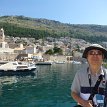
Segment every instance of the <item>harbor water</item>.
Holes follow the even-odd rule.
[[[9,76],[11,77],[6,76],[4,77],[0,77],[0,107],[72,107],[76,104],[72,98],[70,94],[72,81],[76,72],[76,71],[80,69],[80,67],[81,67],[85,66],[81,64],[53,64],[51,65],[41,65],[37,66],[37,70],[35,72],[34,70],[35,74],[34,76]]]

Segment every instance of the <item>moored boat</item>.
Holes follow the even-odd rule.
[[[32,71],[36,70],[36,68],[35,64],[30,63],[26,63],[14,61],[12,62],[8,62],[0,66],[0,76],[5,76],[3,75],[7,76],[18,75],[31,75],[35,72]]]
[[[81,62],[79,61],[71,61],[72,64],[81,64]]]
[[[55,64],[65,64],[65,61],[56,61]]]

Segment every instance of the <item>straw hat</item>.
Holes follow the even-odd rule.
[[[85,49],[82,56],[83,58],[87,58],[87,55],[88,51],[93,50],[91,49],[96,49],[102,51],[102,52],[104,55],[104,59],[107,59],[107,50],[105,48],[98,44],[93,44],[89,46],[85,48]]]

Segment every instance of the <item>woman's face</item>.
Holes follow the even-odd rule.
[[[89,64],[93,66],[95,65],[100,66],[102,64],[104,56],[102,52],[102,51],[94,49],[89,51],[88,50],[87,59]]]

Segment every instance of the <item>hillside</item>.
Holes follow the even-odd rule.
[[[42,38],[44,38],[48,36],[57,37],[66,36],[70,36],[70,37],[83,39],[89,42],[98,42],[107,41],[107,26],[99,25],[91,25],[85,24],[87,25],[78,24],[74,24],[60,23],[62,22],[52,20],[44,19],[40,18],[42,19],[33,18],[21,16],[4,16],[0,17],[0,28],[3,27],[5,31],[5,35],[11,36],[28,37],[33,37],[37,39]]]

